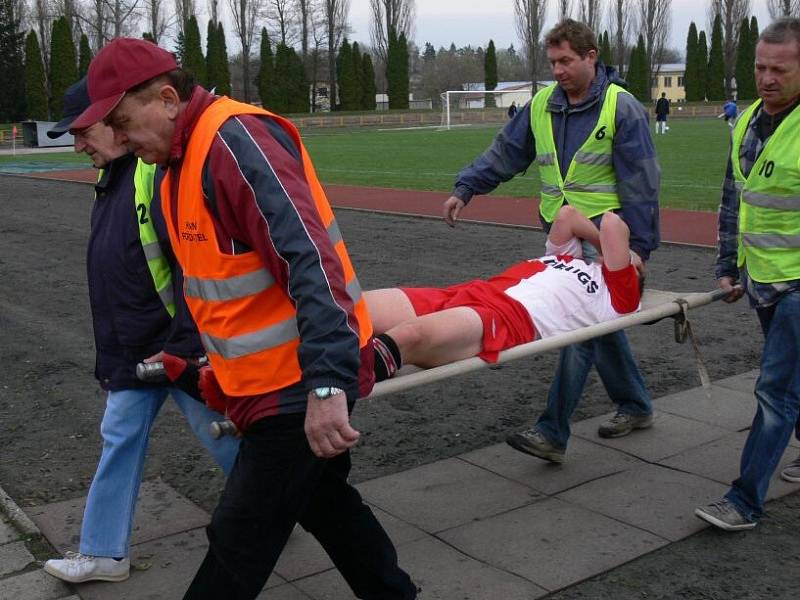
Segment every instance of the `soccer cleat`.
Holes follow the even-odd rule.
[[[796,483],[800,483],[800,454],[797,458],[783,469],[780,474],[781,478],[789,482]]]
[[[65,552],[65,558],[47,560],[44,566],[46,572],[62,580],[72,583],[79,583],[91,581],[107,581],[118,582],[128,579],[130,571],[130,562],[128,558],[124,558],[118,561],[112,558],[104,557],[89,556],[73,552]]]
[[[651,427],[654,421],[652,413],[644,415],[633,415],[617,411],[618,412],[607,421],[601,424],[598,429],[598,435],[603,438],[615,438],[625,436],[629,434],[635,429],[642,429]]]
[[[534,427],[527,430],[509,435],[506,439],[506,443],[516,450],[554,463],[563,463],[565,459],[565,450],[556,447],[551,443],[547,439],[539,430]]]
[[[730,531],[737,531],[753,529],[756,525],[756,522],[747,520],[735,506],[728,499],[723,499],[705,506],[695,509],[695,515],[700,518],[723,530]]]

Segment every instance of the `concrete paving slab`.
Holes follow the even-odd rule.
[[[697,446],[728,435],[730,431],[698,421],[667,413],[656,413],[654,426],[645,430],[637,430],[624,437],[612,439],[602,439],[597,434],[598,425],[613,415],[609,414],[578,422],[572,429],[574,435],[602,445],[616,449],[649,462],[655,462]]]
[[[0,544],[5,544],[22,538],[22,536],[12,524],[6,516],[0,513]]]
[[[724,387],[743,392],[753,392],[757,378],[758,378],[760,372],[759,368],[742,374],[715,381],[713,385]]]
[[[714,426],[735,431],[740,431],[750,426],[757,405],[753,391],[741,391],[727,387],[711,385],[711,399],[703,388],[695,388],[660,398],[654,401],[654,406],[657,413],[668,413],[707,423]]]
[[[680,454],[663,460],[661,464],[704,477],[721,483],[724,487],[723,494],[727,489],[731,482],[738,477],[741,453],[749,431],[744,431],[732,434],[699,447],[688,450]],[[796,449],[789,447],[785,452],[770,482],[767,498],[769,500],[800,490],[800,485],[782,480],[779,475],[780,471],[789,463],[797,457]],[[719,498],[711,497],[700,503],[704,504]]]
[[[0,588],[0,600],[53,600],[61,598],[71,593],[64,583],[52,577],[41,570],[35,570],[3,579]]]
[[[257,600],[311,600],[311,597],[306,594],[292,584],[283,584],[283,585],[263,591],[262,593],[257,596]]]
[[[724,494],[725,486],[698,476],[655,465],[644,465],[634,469],[592,481],[557,495],[562,499],[579,505],[673,541],[686,537],[704,528],[702,522],[693,516],[694,508]]]
[[[570,442],[565,463],[560,465],[541,460],[515,450],[504,443],[487,447],[459,456],[463,460],[528,486],[547,495],[553,495],[591,480],[634,467],[643,463],[637,459],[612,449],[575,437]]]
[[[366,500],[391,514],[428,532],[433,533],[525,505],[540,499],[541,495],[529,488],[456,458],[451,458],[426,465],[393,475],[360,484],[358,488]]]
[[[420,599],[431,600],[532,600],[548,594],[546,590],[525,579],[469,557],[431,536],[398,547],[399,562],[403,569],[407,571],[416,585],[421,588]],[[295,583],[315,600],[347,600],[355,598],[341,575],[334,569]]]
[[[207,541],[204,529],[196,529],[143,543],[132,547],[131,552],[132,569],[130,578],[123,582],[112,583],[104,582],[95,582],[77,585],[76,588],[82,600],[173,600],[183,596],[207,552]],[[267,583],[267,588],[283,585],[285,581],[274,574]]]
[[[464,553],[486,563],[521,576],[548,590],[559,589],[615,567],[667,544],[668,540],[557,498],[551,498],[543,501],[444,532],[439,537]]]
[[[2,577],[24,569],[28,565],[35,561],[35,559],[28,550],[24,542],[19,541],[0,546],[0,577]]]
[[[206,513],[161,480],[144,481],[141,487],[133,527],[131,545],[137,544],[204,526],[209,522],[209,517]],[[67,550],[77,550],[86,497],[30,508],[25,510],[52,545],[61,553]]]

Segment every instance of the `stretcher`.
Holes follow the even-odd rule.
[[[688,314],[689,310],[701,307],[723,298],[728,294],[719,289],[708,292],[683,293],[646,289],[642,297],[642,307],[640,311],[611,320],[517,346],[501,352],[496,363],[488,363],[477,357],[470,358],[428,369],[421,369],[412,365],[405,365],[393,378],[377,383],[367,398],[372,399],[398,392],[404,392],[417,387],[522,358],[561,348],[638,325],[654,323],[668,317],[675,317],[675,339],[679,344],[691,339],[702,386],[708,391],[710,387],[710,380],[692,332]],[[211,423],[210,434],[216,438],[237,432],[235,426],[229,421]]]

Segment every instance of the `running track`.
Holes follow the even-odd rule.
[[[414,191],[342,185],[325,185],[331,204],[335,207],[428,217],[441,217],[441,207],[448,194],[437,192]],[[539,228],[538,213],[538,202],[533,199],[491,196],[475,199],[461,214],[462,221],[534,227]],[[716,213],[661,208],[661,241],[712,247],[716,246],[717,218]],[[97,179],[96,171],[92,169],[53,171],[29,174],[34,177],[91,183]]]

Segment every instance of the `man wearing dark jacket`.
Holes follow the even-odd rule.
[[[664,135],[668,128],[667,125],[667,120],[670,109],[670,104],[664,92],[662,92],[661,96],[657,101],[655,109],[656,117],[655,133],[658,134],[660,128],[660,133]]]
[[[104,447],[88,496],[80,536],[80,552],[45,562],[46,572],[72,583],[96,580],[121,581],[129,576],[128,550],[135,508],[151,426],[168,394],[172,396],[197,436],[226,473],[231,469],[238,450],[238,442],[230,438],[214,441],[208,433],[209,422],[223,418],[206,408],[204,404],[172,384],[142,382],[135,375],[136,364],[147,359],[163,358],[175,365],[204,354],[200,339],[183,301],[181,272],[173,268],[153,228],[151,199],[158,188],[155,166],[146,165],[115,142],[112,129],[99,122],[85,129],[74,131],[76,152],[86,152],[101,171],[96,187],[87,257],[87,271],[96,349],[95,375],[108,396],[101,426]],[[65,118],[47,133],[55,138],[69,130],[74,119],[90,105],[85,78],[68,89],[65,96]]]
[[[502,129],[489,149],[459,173],[453,194],[443,205],[444,220],[452,226],[474,194],[488,194],[500,184],[527,170],[535,159],[542,179],[540,219],[548,232],[561,204],[570,204],[591,220],[608,211],[617,212],[630,227],[632,260],[639,270],[659,243],[659,220],[658,203],[660,169],[648,129],[647,115],[637,100],[624,90],[615,70],[597,63],[598,47],[594,33],[584,24],[566,18],[546,36],[547,53],[556,83],[542,90]],[[618,437],[652,424],[652,403],[623,331],[562,349],[559,366],[547,400],[547,408],[533,428],[509,436],[506,441],[515,449],[552,462],[563,462],[570,432],[569,419],[580,398],[590,367],[594,364],[612,400],[618,405],[617,414],[598,428],[601,437]],[[593,256],[592,247],[585,247],[584,256]]]

